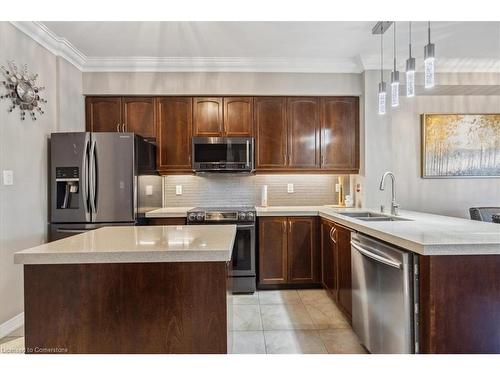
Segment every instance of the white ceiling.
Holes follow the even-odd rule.
[[[61,54],[71,58],[83,71],[110,71],[159,70],[198,71],[202,70],[233,71],[360,72],[367,69],[379,69],[380,38],[370,32],[375,22],[42,22],[18,22],[14,24],[24,31],[45,39],[52,38],[52,45],[64,50]],[[441,71],[500,71],[500,22],[432,22],[432,40],[436,45],[437,68]],[[421,62],[427,38],[427,22],[413,22],[413,54]],[[400,69],[404,71],[404,61],[408,56],[408,22],[397,22],[397,53]],[[385,63],[387,68],[392,65],[393,33],[392,27],[384,36]]]

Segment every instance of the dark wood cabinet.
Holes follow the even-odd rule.
[[[152,138],[156,137],[156,116],[154,103],[155,99],[151,97],[87,97],[85,101],[86,103],[86,127],[87,131],[100,132],[132,132],[147,138]]]
[[[100,132],[114,132],[121,131],[122,123],[121,97],[86,97],[85,101],[86,111],[86,127],[87,131]]]
[[[335,240],[332,233],[334,229],[334,224],[328,220],[322,219],[321,222],[321,256],[322,276],[321,278],[323,286],[336,301],[337,299],[337,254]]]
[[[223,100],[223,108],[224,120],[223,124],[225,136],[248,137],[253,135],[253,97],[225,97]]]
[[[256,143],[255,160],[257,170],[276,169],[284,169],[287,165],[287,136],[286,113],[286,99],[283,97],[256,97],[254,100],[254,125],[256,137]]]
[[[156,138],[156,114],[155,99],[151,97],[124,97],[122,100],[122,116],[123,130],[127,132],[132,132],[147,138]]]
[[[287,99],[288,152],[288,167],[293,169],[297,168],[314,169],[320,167],[320,127],[319,116],[320,110],[319,99],[316,97],[293,97]]]
[[[168,218],[147,218],[146,221],[147,225],[162,225],[160,226],[167,225],[176,225],[174,226],[181,225],[186,225],[186,221],[187,221],[185,217],[172,217]]]
[[[336,249],[336,255],[338,260],[337,273],[337,290],[338,288],[337,302],[339,307],[350,320],[352,319],[352,297],[351,266],[351,247],[350,243],[351,237],[351,230],[345,227],[335,224],[335,229],[334,234]]]
[[[359,97],[321,97],[321,169],[327,169],[345,171],[357,171],[359,168]]]
[[[157,129],[158,129],[157,143],[158,147],[157,158],[158,170],[163,173],[173,173],[192,172],[191,157],[192,105],[192,99],[188,97],[164,97],[158,99],[157,103],[158,123]]]
[[[223,136],[223,99],[214,97],[205,97],[201,98],[193,98],[193,136],[203,136],[210,137]]]
[[[317,244],[317,217],[261,217],[259,221],[259,284],[311,284],[320,282],[320,256]]]
[[[288,276],[287,251],[287,222],[286,217],[261,217],[259,221],[259,280],[261,284],[282,284],[287,282]]]
[[[316,217],[288,217],[288,264],[289,272],[288,283],[301,283],[305,284],[319,282],[319,254],[317,254],[318,248],[316,242],[317,236]]]

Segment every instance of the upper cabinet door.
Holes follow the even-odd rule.
[[[121,130],[128,132],[133,132],[144,137],[151,138],[156,137],[155,120],[155,111],[154,98],[150,97],[124,97],[122,100],[122,113],[124,126]]]
[[[224,132],[226,136],[248,137],[253,135],[253,97],[226,97],[223,99],[224,109]]]
[[[286,99],[283,97],[256,97],[254,100],[254,125],[256,137],[256,151],[255,156],[257,169],[275,169],[286,168],[287,160],[287,137],[286,114]]]
[[[193,98],[193,136],[223,136],[223,102],[222,98],[210,97],[204,98]]]
[[[359,169],[359,97],[326,97],[321,99],[321,110],[322,114],[321,119],[321,167],[325,169],[348,170],[355,170]]]
[[[122,118],[121,115],[121,97],[86,97],[86,127],[87,131],[100,132],[114,132],[121,131]]]
[[[318,98],[314,97],[292,97],[287,99],[288,146],[288,168],[297,168],[312,169],[320,167],[320,128],[319,117],[320,107]]]
[[[192,171],[191,160],[191,142],[192,120],[192,99],[188,97],[163,97],[157,99],[158,127],[157,143],[158,145],[158,169],[162,172],[174,171],[172,172]]]

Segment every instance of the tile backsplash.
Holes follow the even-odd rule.
[[[261,190],[263,185],[268,185],[268,206],[274,206],[286,205],[290,206],[311,205],[338,204],[334,185],[338,182],[338,176],[321,174],[287,175],[226,175],[219,174],[215,175],[194,176],[190,175],[164,176],[164,207],[212,206],[261,205]],[[345,196],[350,190],[349,176],[344,176],[343,190]],[[294,184],[294,193],[287,193],[287,184]],[[176,185],[182,185],[182,195],[176,195]]]

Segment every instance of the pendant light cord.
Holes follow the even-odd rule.
[[[431,41],[431,34],[430,21],[428,21],[428,42],[430,45]]]
[[[396,21],[394,21],[394,27],[393,44],[393,50],[394,54],[393,58],[394,62],[394,73],[396,70]]]
[[[381,29],[381,37],[380,41],[381,51],[381,82],[383,82],[383,34],[384,30],[383,28],[383,24],[382,22]]]
[[[412,28],[412,23],[413,22],[409,21],[409,58],[413,57],[412,56],[411,54],[412,40],[411,35],[412,31],[411,26]]]

